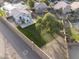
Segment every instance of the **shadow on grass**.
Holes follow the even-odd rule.
[[[32,25],[26,28],[22,29],[22,28],[18,26],[17,28],[26,36],[31,40],[39,47],[41,47],[46,44],[46,42],[41,36],[38,30],[36,30],[35,24]]]

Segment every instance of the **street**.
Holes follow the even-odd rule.
[[[22,39],[8,28],[4,23],[0,22],[0,31],[4,36],[5,38],[13,47],[22,59],[41,59],[39,55],[30,48]]]
[[[73,45],[70,47],[69,48],[69,59],[79,59],[79,44],[75,45]]]

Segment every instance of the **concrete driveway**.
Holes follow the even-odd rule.
[[[0,23],[0,31],[4,36],[8,42],[12,45],[15,50],[16,50],[20,57],[22,57],[22,59],[41,59],[39,55],[30,48],[22,39],[9,29],[6,25],[1,22]]]

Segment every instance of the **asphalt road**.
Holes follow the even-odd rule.
[[[0,22],[0,31],[4,36],[7,40],[13,47],[22,59],[41,59],[39,55],[30,48],[22,39],[8,28],[4,23]]]
[[[79,59],[79,44],[75,45],[73,45],[70,47],[69,48],[69,59]]]

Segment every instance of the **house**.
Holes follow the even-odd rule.
[[[24,28],[30,25],[34,24],[34,21],[31,16],[31,11],[29,11],[21,9],[13,9],[12,12],[13,18],[15,21],[17,25],[18,23],[18,25],[22,27],[20,28]]]
[[[54,10],[58,10],[62,9],[62,13],[65,14],[66,14],[66,13],[71,11],[71,8],[69,4],[68,4],[64,1],[59,1],[59,2],[55,4],[53,8]]]
[[[34,7],[34,8],[37,14],[38,13],[42,13],[46,10],[47,10],[48,7],[45,3],[41,2],[35,2]]]
[[[5,2],[3,6],[0,8],[3,9],[5,11],[7,16],[5,17],[9,17],[12,16],[11,13],[11,9],[12,11],[15,7],[11,4],[7,2]]]
[[[12,17],[16,24],[17,24],[22,28],[24,28],[33,24],[34,24],[34,20],[32,19],[31,14],[32,11],[28,10],[27,9],[26,11],[27,7],[26,5],[22,5],[21,3],[16,4],[6,3],[8,2],[4,3],[4,6],[2,6],[3,10],[6,12],[7,16],[5,17]]]
[[[11,11],[16,8],[19,9],[28,9],[28,5],[27,7],[26,5],[21,3],[13,4],[12,4],[8,2],[4,2],[3,6],[1,8],[6,12],[7,16],[8,17],[12,16]]]
[[[72,14],[76,16],[75,20],[76,19],[79,19],[79,2],[74,2],[70,4],[72,12],[73,10],[74,13]]]
[[[78,9],[79,9],[79,2],[72,2],[74,3],[70,3],[72,4],[70,5],[72,10],[74,11]]]

